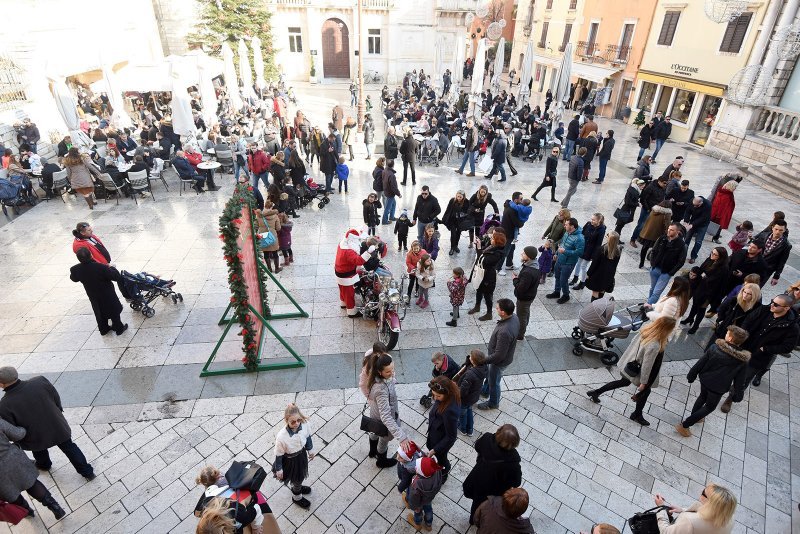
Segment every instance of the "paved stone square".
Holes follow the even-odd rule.
[[[361,203],[371,186],[372,162],[364,161],[363,146],[358,146],[347,195],[334,195],[328,207],[303,210],[293,229],[295,263],[278,277],[310,316],[273,323],[308,364],[301,369],[200,379],[198,374],[223,330],[217,325],[229,295],[216,225],[233,179],[220,177],[220,192],[178,196],[176,175],[168,173],[169,192],[155,185],[156,200],[101,202],[92,213],[73,198],[45,202],[0,227],[0,269],[8,283],[0,298],[0,365],[16,365],[25,376],[43,374],[56,384],[78,440],[101,476],[86,484],[57,452],[53,473],[41,477],[72,513],[54,526],[48,511],[10,532],[193,532],[195,518],[191,514],[200,491],[193,483],[199,465],[225,465],[232,458],[257,458],[266,466],[272,462],[272,443],[286,403],[296,400],[312,417],[321,454],[311,465],[314,506],[308,513],[290,505],[289,492],[271,479],[266,487],[285,532],[362,532],[409,531],[393,488],[394,470],[381,473],[366,460],[367,444],[357,425],[364,398],[354,390],[362,354],[375,340],[374,324],[343,318],[332,268],[336,245],[348,227],[363,225]],[[589,301],[589,291],[574,292],[572,301],[560,307],[543,297],[553,286],[550,278],[533,305],[527,339],[520,343],[506,382],[501,412],[479,412],[475,429],[490,432],[503,422],[513,422],[522,432],[523,471],[537,532],[577,532],[602,519],[621,527],[625,517],[651,506],[650,493],[661,492],[676,504],[689,505],[707,481],[719,481],[740,495],[736,532],[781,533],[800,528],[800,433],[797,359],[780,359],[759,388],[753,388],[726,418],[718,411],[694,429],[695,437],[682,440],[672,428],[698,393],[698,385],[687,386],[684,375],[708,338],[708,321],[694,337],[680,330],[667,349],[663,386],[651,394],[647,417],[654,424],[646,429],[630,421],[630,393],[620,389],[595,406],[584,395],[584,391],[615,376],[592,355],[573,356],[569,336],[581,307]],[[156,316],[149,320],[127,308],[122,317],[131,327],[123,336],[100,336],[82,287],[69,281],[68,268],[75,263],[70,232],[79,220],[88,220],[107,246],[117,267],[131,271],[145,270],[175,279],[184,303],[156,302]],[[410,308],[395,352],[404,423],[424,435],[426,423],[417,401],[430,374],[430,353],[444,349],[460,361],[470,348],[485,346],[494,325],[464,314],[456,329],[445,326],[450,308],[444,282],[432,289],[430,309]],[[629,182],[637,150],[632,126],[600,119],[600,129],[616,129],[618,142],[603,186],[583,182],[569,206],[582,225],[596,210],[605,214],[609,224]],[[461,437],[453,453],[454,472],[434,506],[440,532],[465,532],[469,505],[459,488],[474,459],[471,441]],[[790,226],[800,219],[798,205],[744,181],[738,190],[734,223],[749,218],[759,230],[769,222],[773,209],[785,210]],[[486,179],[461,177],[446,160],[442,167],[419,167],[416,187],[405,186],[398,208],[411,208],[421,185],[428,184],[444,208],[458,188],[470,194]],[[667,143],[653,171],[659,174],[677,153],[687,156],[684,175],[698,194],[707,194],[716,176],[734,168],[683,145]],[[638,267],[638,250],[626,250],[620,263],[614,296],[621,306],[645,299],[650,276]],[[346,102],[347,86],[319,86],[300,92],[300,104],[315,124],[326,124],[334,101]],[[505,182],[487,184],[499,205],[516,189],[530,195],[542,179],[545,164],[514,162],[521,173]],[[535,244],[560,206],[545,201],[534,203],[534,214],[521,232],[516,255],[526,244]],[[442,283],[454,266],[468,267],[475,257],[462,237],[460,254],[449,256],[449,233],[444,228],[436,270]],[[792,255],[779,286],[764,288],[767,299],[799,278],[797,254]],[[390,225],[378,231],[391,247],[386,263],[398,273],[403,262]],[[241,358],[239,337],[229,335],[217,360],[227,364]],[[291,309],[287,299],[270,286],[270,302],[275,313]],[[274,339],[266,340],[266,357],[278,359],[287,355]],[[494,299],[511,295],[511,277],[500,277]],[[706,241],[700,256],[708,255],[710,242]],[[567,187],[561,178],[558,199]]]

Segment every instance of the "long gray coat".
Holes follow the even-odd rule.
[[[9,502],[15,501],[22,491],[29,489],[37,481],[38,473],[36,468],[24,452],[15,444],[10,442],[23,439],[26,433],[25,429],[11,424],[0,418],[0,463],[3,473],[0,477],[0,499]]]
[[[0,400],[0,417],[12,424],[24,428],[27,434],[18,443],[23,450],[39,451],[44,450],[64,442],[71,438],[71,428],[64,417],[60,397],[56,389],[45,377],[39,376],[26,380],[20,380],[5,389],[5,394]]]
[[[621,357],[617,364],[619,370],[622,377],[628,379],[632,383],[638,386],[642,383],[642,376],[646,380],[649,376],[657,356],[660,351],[660,343],[656,341],[651,341],[645,344],[641,343],[641,335],[639,334],[629,345]],[[641,365],[641,371],[639,375],[635,376],[630,375],[625,372],[625,367],[627,363],[632,361],[638,361]],[[657,376],[651,385],[652,388],[658,387],[659,381],[659,376]]]
[[[399,417],[399,405],[395,387],[396,381],[393,377],[387,380],[379,379],[372,386],[368,399],[370,417],[375,418],[379,418],[383,424],[387,427],[391,436],[399,441],[407,440],[407,436],[402,428]]]

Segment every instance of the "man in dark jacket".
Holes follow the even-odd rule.
[[[400,185],[406,185],[408,168],[410,167],[411,171],[412,184],[416,185],[415,168],[417,151],[419,144],[413,136],[412,131],[407,131],[405,137],[400,146],[400,153],[403,163],[403,179]]]
[[[573,154],[575,149],[575,143],[579,136],[580,132],[580,123],[579,121],[580,115],[575,115],[572,121],[570,121],[567,127],[566,144],[562,157],[564,161],[569,160]]]
[[[477,408],[483,410],[498,409],[501,395],[500,390],[501,381],[504,371],[513,361],[516,344],[520,326],[519,319],[514,313],[515,305],[510,299],[502,298],[497,301],[497,311],[500,318],[490,338],[488,345],[488,353],[486,361],[489,365],[487,381],[483,383],[482,396],[488,396],[488,401],[478,404]]]
[[[754,240],[746,248],[733,252],[729,259],[729,274],[728,279],[724,287],[724,293],[726,294],[732,290],[738,285],[742,284],[746,276],[750,274],[758,274],[765,281],[764,273],[767,268],[766,264],[763,259],[763,252],[764,242],[759,240]]]
[[[52,189],[53,183],[53,174],[61,171],[62,170],[58,165],[49,162],[47,158],[42,157],[41,160],[42,166],[41,175],[43,188],[45,192],[45,198],[49,199],[53,198],[53,193]]]
[[[517,340],[524,340],[530,315],[530,308],[537,294],[540,276],[540,272],[535,261],[537,254],[537,248],[534,246],[526,246],[521,255],[521,268],[518,274],[514,274],[512,281],[514,288],[514,295],[516,299],[516,310],[520,325],[519,332],[517,336]]]
[[[72,146],[71,136],[67,135],[58,143],[57,148],[57,157],[61,158],[65,157]]]
[[[522,192],[514,192],[511,199],[504,202],[504,209],[501,220],[501,226],[505,233],[507,239],[501,260],[497,264],[496,269],[500,275],[505,275],[505,271],[503,268],[503,261],[505,260],[506,268],[513,269],[513,253],[515,246],[513,242],[519,231],[524,226],[524,222],[520,220],[518,212],[510,204],[520,204],[522,201]]]
[[[488,370],[486,363],[486,356],[480,349],[472,349],[469,354],[465,363],[466,369],[461,378],[459,384],[459,388],[461,399],[461,413],[458,427],[462,434],[469,436],[473,436],[474,426],[474,420],[472,407],[479,401],[482,386],[487,376]]]
[[[747,331],[735,325],[728,326],[725,339],[719,339],[707,349],[702,357],[696,362],[687,375],[687,380],[691,385],[699,376],[701,390],[689,417],[675,426],[678,433],[685,437],[691,437],[690,427],[714,411],[725,392],[732,391],[732,398],[741,400],[743,394],[748,365],[751,358],[750,352],[741,348],[748,338]]]
[[[601,147],[597,155],[599,162],[599,174],[598,179],[593,182],[595,184],[602,184],[605,178],[608,161],[610,160],[613,149],[615,145],[614,134],[614,130],[608,130],[605,138],[602,139]]]
[[[335,133],[331,132],[325,140],[321,144],[319,157],[320,159],[320,171],[325,174],[325,189],[327,193],[335,193],[332,186],[333,178],[339,161],[339,153],[337,149],[337,142]]]
[[[393,160],[397,158],[399,152],[398,147],[397,137],[395,135],[395,128],[390,126],[387,130],[386,136],[384,140],[384,154],[387,160]]]
[[[382,219],[382,224],[387,226],[391,221],[395,221],[396,198],[402,198],[397,182],[393,158],[386,161],[382,177],[383,193],[385,200],[385,204]]]
[[[653,135],[655,142],[655,149],[652,155],[652,157],[654,164],[660,150],[671,134],[672,126],[670,116],[666,116],[663,120],[659,121],[655,128]]]
[[[711,212],[711,205],[709,201],[701,196],[697,196],[692,200],[692,205],[687,208],[684,220],[687,224],[687,233],[685,237],[685,241],[687,248],[690,244],[693,237],[695,239],[695,243],[691,251],[689,262],[690,264],[695,262],[697,257],[710,222]]]
[[[475,156],[478,146],[478,131],[474,124],[473,120],[469,119],[466,124],[466,136],[464,148],[464,155],[462,159],[461,165],[456,172],[462,174],[467,161],[469,161],[470,171],[466,176],[475,176]]]
[[[205,177],[199,175],[195,169],[186,158],[185,154],[182,150],[178,150],[175,157],[172,162],[173,167],[181,179],[190,179],[194,180],[193,189],[199,193],[204,192],[203,185],[205,181]]]
[[[507,142],[506,137],[504,132],[499,132],[496,137],[491,148],[491,155],[493,166],[490,173],[483,178],[491,179],[498,170],[502,178],[498,182],[502,182],[506,181],[506,175],[504,165],[506,161]]]
[[[39,469],[48,470],[53,466],[47,449],[58,446],[79,473],[88,480],[93,480],[95,476],[93,469],[78,446],[71,439],[71,429],[63,414],[63,407],[58,393],[52,384],[45,377],[39,376],[26,380],[19,380],[17,370],[13,367],[0,367],[0,386],[4,391],[4,396],[0,400],[0,417],[11,424],[26,429],[26,436],[17,443],[24,450],[32,451],[36,465]]]
[[[774,296],[769,305],[763,305],[747,317],[742,324],[742,328],[748,332],[749,337],[743,348],[749,350],[751,354],[744,385],[745,390],[752,383],[753,387],[758,387],[763,376],[769,369],[779,354],[788,354],[793,350],[797,343],[800,330],[795,312],[791,309],[793,298],[785,294]],[[741,401],[729,395],[723,404],[721,410],[726,413],[730,410],[731,403]]]
[[[415,205],[412,217],[412,224],[417,225],[418,231],[418,235],[417,239],[421,242],[427,224],[433,223],[441,212],[441,208],[437,198],[431,194],[429,187],[426,185],[422,187],[420,195],[418,195]]]
[[[41,137],[39,130],[35,123],[31,122],[30,118],[25,118],[22,123],[21,127],[16,128],[18,144],[20,145],[24,144],[28,144],[33,153],[37,153],[37,145]]]
[[[572,197],[577,190],[579,184],[583,177],[584,173],[585,162],[584,158],[587,152],[586,147],[579,147],[576,154],[571,157],[570,159],[567,178],[569,182],[569,188],[567,193],[562,200],[561,204],[563,208],[567,208]]]
[[[581,176],[581,181],[587,181],[590,167],[591,169],[591,164],[597,152],[599,145],[596,132],[590,132],[587,137],[581,138],[576,142],[577,146],[585,148],[586,152],[582,157],[584,161],[584,168],[582,178]]]
[[[786,235],[787,229],[787,224],[785,220],[778,220],[773,224],[771,233],[766,231],[759,233],[754,240],[764,242],[763,257],[766,267],[762,275],[761,282],[762,288],[766,283],[767,279],[771,277],[770,282],[772,286],[776,285],[781,277],[782,271],[788,259],[792,246]]]
[[[687,180],[682,180],[679,186],[666,194],[665,199],[670,201],[672,204],[672,222],[681,222],[685,217],[687,209],[692,203],[695,196],[694,191],[689,188],[690,182]],[[667,189],[669,191],[669,184]]]
[[[649,295],[647,303],[652,305],[657,302],[671,277],[675,275],[684,264],[686,260],[686,246],[680,234],[680,227],[674,223],[668,227],[666,235],[659,237],[654,244],[652,250],[650,276],[651,282]]]
[[[659,180],[649,183],[642,192],[639,199],[641,207],[638,221],[631,237],[630,243],[633,248],[638,248],[636,241],[643,226],[653,207],[663,201],[665,197],[665,191],[667,180]]]
[[[677,156],[671,164],[666,167],[664,171],[660,177],[661,178],[669,179],[670,175],[673,171],[680,171],[681,168],[684,162],[683,156]],[[668,193],[672,191],[668,191]]]
[[[506,141],[506,147],[505,162],[507,163],[512,174],[512,176],[516,176],[518,173],[511,160],[512,151],[514,151],[516,146],[514,134],[512,134],[512,129],[509,123],[504,123],[504,127],[503,130],[505,135]],[[519,136],[521,140],[521,131],[519,131]]]

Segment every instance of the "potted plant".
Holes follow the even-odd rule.
[[[310,73],[309,81],[312,85],[317,83],[316,72],[313,56],[311,60]]]

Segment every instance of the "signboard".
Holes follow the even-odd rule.
[[[699,82],[684,80],[660,74],[652,73],[647,73],[640,71],[637,78],[640,80],[675,88],[706,94],[719,97],[723,96],[725,88],[721,86],[711,85]]]
[[[694,75],[699,73],[699,67],[693,67],[676,63],[673,63],[669,68],[677,75],[687,77],[691,77]]]

